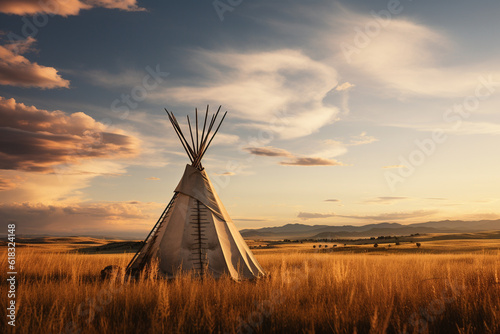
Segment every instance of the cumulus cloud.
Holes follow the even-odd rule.
[[[252,154],[260,156],[275,157],[286,157],[290,159],[281,161],[278,164],[288,166],[343,166],[344,164],[333,159],[324,158],[320,157],[304,157],[296,155],[286,150],[270,146],[264,147],[248,147],[243,149],[247,151]]]
[[[36,39],[29,37],[25,40],[19,41],[5,45],[0,45],[0,84],[25,87],[37,87],[46,89],[62,87],[67,89],[71,83],[67,80],[63,79],[55,68],[40,65],[35,62],[31,62],[21,54],[31,51]]]
[[[335,121],[338,111],[336,107],[325,105],[323,99],[337,84],[337,72],[331,67],[310,58],[299,51],[286,49],[266,52],[214,52],[203,50],[192,53],[191,64],[197,71],[198,77],[191,83],[179,83],[160,92],[151,93],[151,97],[163,102],[165,98],[180,103],[223,104],[226,109],[231,111],[233,116],[245,120],[245,126],[270,132],[282,138],[290,139],[309,135],[322,127]]]
[[[3,225],[12,222],[18,223],[18,233],[25,234],[70,234],[74,235],[83,234],[98,234],[121,233],[129,231],[144,233],[150,228],[157,214],[151,212],[159,209],[162,205],[155,203],[146,203],[134,201],[128,202],[107,202],[58,205],[50,205],[39,203],[8,203],[0,204],[0,213]]]
[[[72,15],[78,15],[81,10],[87,10],[93,8],[100,7],[112,9],[118,9],[126,11],[144,11],[145,9],[138,6],[136,0],[3,0],[0,4],[0,12],[5,14],[26,15],[33,15],[38,13],[42,13],[56,15],[60,15],[66,17]]]
[[[65,164],[80,164],[83,160],[94,159],[114,159],[131,157],[138,153],[139,147],[139,140],[118,130],[107,130],[105,125],[96,121],[91,117],[81,112],[67,114],[61,111],[50,111],[38,109],[33,106],[27,106],[12,99],[6,99],[0,96],[0,169],[48,172],[58,165]]]

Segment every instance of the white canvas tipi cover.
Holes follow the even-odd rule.
[[[217,278],[226,273],[236,280],[251,279],[263,276],[264,272],[227,213],[204,169],[196,168],[191,165],[187,165],[183,176],[175,190],[175,194],[142,248],[136,255],[129,265],[128,270],[133,271],[141,270],[150,263],[157,262],[160,273],[171,279],[180,272],[189,271],[201,276],[207,273]]]

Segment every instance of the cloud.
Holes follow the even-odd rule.
[[[500,124],[493,122],[479,122],[461,121],[460,123],[442,124],[440,126],[423,128],[419,129],[422,131],[427,131],[431,132],[436,130],[438,128],[443,130],[448,133],[459,135],[474,135],[479,134],[496,135],[500,135]]]
[[[298,216],[297,217],[304,220],[320,218],[324,218],[335,217],[336,215],[332,213],[330,214],[315,213],[305,212],[299,212]]]
[[[14,222],[18,224],[18,234],[54,234],[58,235],[107,234],[112,233],[116,235],[128,232],[145,233],[154,223],[156,216],[152,211],[157,211],[162,205],[155,203],[146,203],[134,201],[127,202],[95,202],[60,205],[50,205],[39,203],[6,203],[0,204],[0,214],[2,218],[2,225]]]
[[[203,50],[192,52],[189,65],[198,73],[196,79],[191,83],[180,82],[162,91],[152,93],[150,97],[162,102],[167,98],[176,103],[223,104],[224,108],[231,111],[232,115],[245,121],[243,125],[287,139],[306,136],[326,125],[334,122],[339,111],[336,107],[324,104],[323,99],[337,84],[337,72],[331,67],[310,58],[296,50],[283,49],[265,52],[239,52],[235,51],[215,52]]]
[[[336,87],[335,88],[336,91],[344,91],[349,89],[355,86],[355,85],[348,82],[343,82],[345,83],[340,84]]]
[[[254,155],[262,156],[275,157],[289,157],[293,156],[291,153],[286,150],[274,147],[268,146],[264,147],[248,147],[243,149]]]
[[[33,37],[29,37],[25,40],[5,45],[0,45],[0,84],[25,87],[37,87],[45,89],[56,88],[68,88],[71,83],[64,79],[60,76],[55,68],[40,65],[35,62],[31,62],[21,54],[25,53],[31,50],[35,41]]]
[[[78,75],[84,77],[88,81],[94,85],[95,85],[107,88],[131,88],[137,85],[141,85],[144,77],[144,73],[139,71],[125,68],[118,73],[113,73],[97,70],[90,70],[78,72],[76,71],[67,72]]]
[[[32,15],[40,13],[59,15],[66,17],[72,15],[78,15],[80,11],[98,7],[113,9],[118,9],[126,11],[144,11],[145,9],[138,6],[136,0],[3,0],[0,4],[0,12],[5,14],[26,15]]]
[[[402,212],[384,213],[377,215],[335,215],[338,217],[354,219],[365,220],[385,221],[402,220],[413,218],[423,217],[435,214],[439,211],[435,210],[417,210],[410,212]]]
[[[465,217],[461,219],[480,220],[493,220],[500,219],[500,214],[496,213],[491,213],[493,212],[487,213],[481,213],[477,212],[479,213],[467,214],[463,216]]]
[[[406,212],[402,212],[384,213],[377,215],[340,215],[332,213],[322,214],[324,213],[319,213],[299,212],[297,217],[304,220],[313,219],[328,218],[337,217],[353,219],[364,220],[381,221],[385,221],[404,220],[412,218],[417,218],[432,215],[438,212],[437,210],[416,210],[418,211]]]
[[[406,124],[402,123],[391,123],[386,125],[391,126],[409,129],[413,129],[424,132],[433,132],[437,130],[442,131],[447,134],[458,135],[500,135],[500,126],[498,122],[492,121],[474,122],[461,120],[457,118],[457,120],[451,118],[454,120],[440,123],[428,123],[424,124],[410,123]]]
[[[65,164],[66,166],[81,164],[82,160],[131,158],[139,152],[139,140],[135,137],[124,134],[122,130],[107,130],[106,126],[81,112],[67,114],[61,111],[50,111],[38,109],[33,106],[27,106],[12,99],[0,98],[0,169],[46,172],[52,171],[58,165]],[[94,170],[86,170],[91,174]]]
[[[118,9],[126,11],[144,11],[147,9],[143,8],[142,8],[137,5],[137,0],[88,0],[85,2],[95,7],[101,7],[111,9]]]
[[[270,146],[264,147],[248,147],[243,149],[252,154],[260,156],[275,157],[286,157],[290,159],[281,161],[278,164],[288,166],[343,166],[344,164],[333,159],[330,159],[318,157],[302,157],[294,154],[286,150]]]
[[[16,187],[0,192],[0,203],[5,202],[37,202],[48,204],[73,203],[81,202],[86,199],[84,193],[80,190],[88,187],[96,176],[107,178],[120,176],[126,173],[125,165],[123,162],[98,159],[83,160],[77,165],[69,165],[64,168],[55,165],[54,173],[45,173],[17,170],[0,170],[1,177],[16,183]]]
[[[392,204],[395,202],[408,199],[410,198],[406,197],[399,197],[387,196],[385,197],[379,197],[371,199],[366,200],[363,202],[368,203],[387,204]]]
[[[382,167],[384,169],[389,169],[404,168],[408,168],[404,165],[391,165]]]
[[[218,132],[213,141],[211,145],[220,145],[218,146],[225,145],[233,145],[238,143],[240,138],[236,135],[230,134],[220,133]],[[201,136],[201,131],[203,130],[199,129],[200,133],[199,136]]]
[[[402,17],[385,20],[378,20],[370,15],[361,15],[346,11],[344,20],[345,26],[345,32],[334,36],[340,49],[339,58],[347,61],[350,67],[359,70],[365,81],[375,80],[374,88],[382,88],[386,93],[409,96],[461,97],[474,91],[478,81],[478,73],[484,72],[490,73],[496,61],[494,60],[484,62],[487,66],[478,63],[473,65],[456,65],[450,64],[446,57],[460,51],[447,34],[424,25]],[[356,31],[370,25],[380,27],[380,32],[361,41]],[[324,36],[325,40],[332,40],[332,36]]]
[[[346,145],[351,146],[363,145],[372,143],[378,141],[378,139],[372,136],[369,136],[365,133],[367,132],[362,132],[360,135],[356,136],[352,136],[350,140]]]
[[[340,200],[338,199],[327,199],[323,201],[327,202],[340,202]]]
[[[146,180],[160,180],[160,178],[154,177],[150,177],[146,178]]]
[[[212,174],[220,176],[233,176],[237,174],[233,172],[224,172],[222,173],[212,173]]]
[[[296,157],[294,158],[286,161],[282,161],[281,160],[280,165],[292,166],[345,166],[344,164],[336,160],[332,159],[319,158],[309,157]]]
[[[268,219],[264,219],[248,218],[236,218],[238,217],[234,218],[233,216],[232,220],[235,221],[253,222],[263,222],[268,221]]]
[[[16,188],[17,184],[10,179],[8,179],[0,177],[0,191],[3,191],[12,189]]]

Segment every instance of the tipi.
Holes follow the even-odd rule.
[[[263,276],[264,272],[235,226],[225,209],[201,163],[201,160],[226,116],[226,111],[213,132],[221,106],[213,116],[207,126],[208,105],[200,135],[198,123],[198,113],[196,109],[196,130],[192,130],[191,123],[187,115],[191,142],[186,139],[174,115],[165,109],[174,128],[191,162],[186,168],[170,202],[149,234],[144,241],[142,247],[135,255],[127,267],[127,272],[132,274],[141,270],[153,262],[157,263],[159,272],[163,276],[170,278],[174,277],[177,273],[189,271],[198,276],[209,274],[216,278],[228,273],[234,280],[252,279]]]

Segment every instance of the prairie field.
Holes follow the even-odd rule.
[[[109,265],[126,266],[133,253],[109,254],[85,254],[74,252],[74,248],[86,245],[84,240],[66,244],[59,243],[32,245],[17,248],[17,283],[16,300],[18,309],[15,327],[7,326],[5,315],[0,320],[1,332],[16,333],[500,333],[500,256],[498,240],[442,240],[423,244],[421,250],[411,245],[387,248],[384,244],[375,249],[372,245],[323,250],[313,249],[311,244],[278,245],[272,248],[254,248],[255,255],[269,276],[254,282],[235,282],[228,278],[217,280],[207,277],[202,280],[184,274],[169,282],[147,274],[136,280],[128,280],[122,271],[105,280],[100,278],[100,270]],[[1,307],[6,310],[7,285],[2,278]],[[2,268],[6,268],[6,255],[4,251],[1,255]]]

